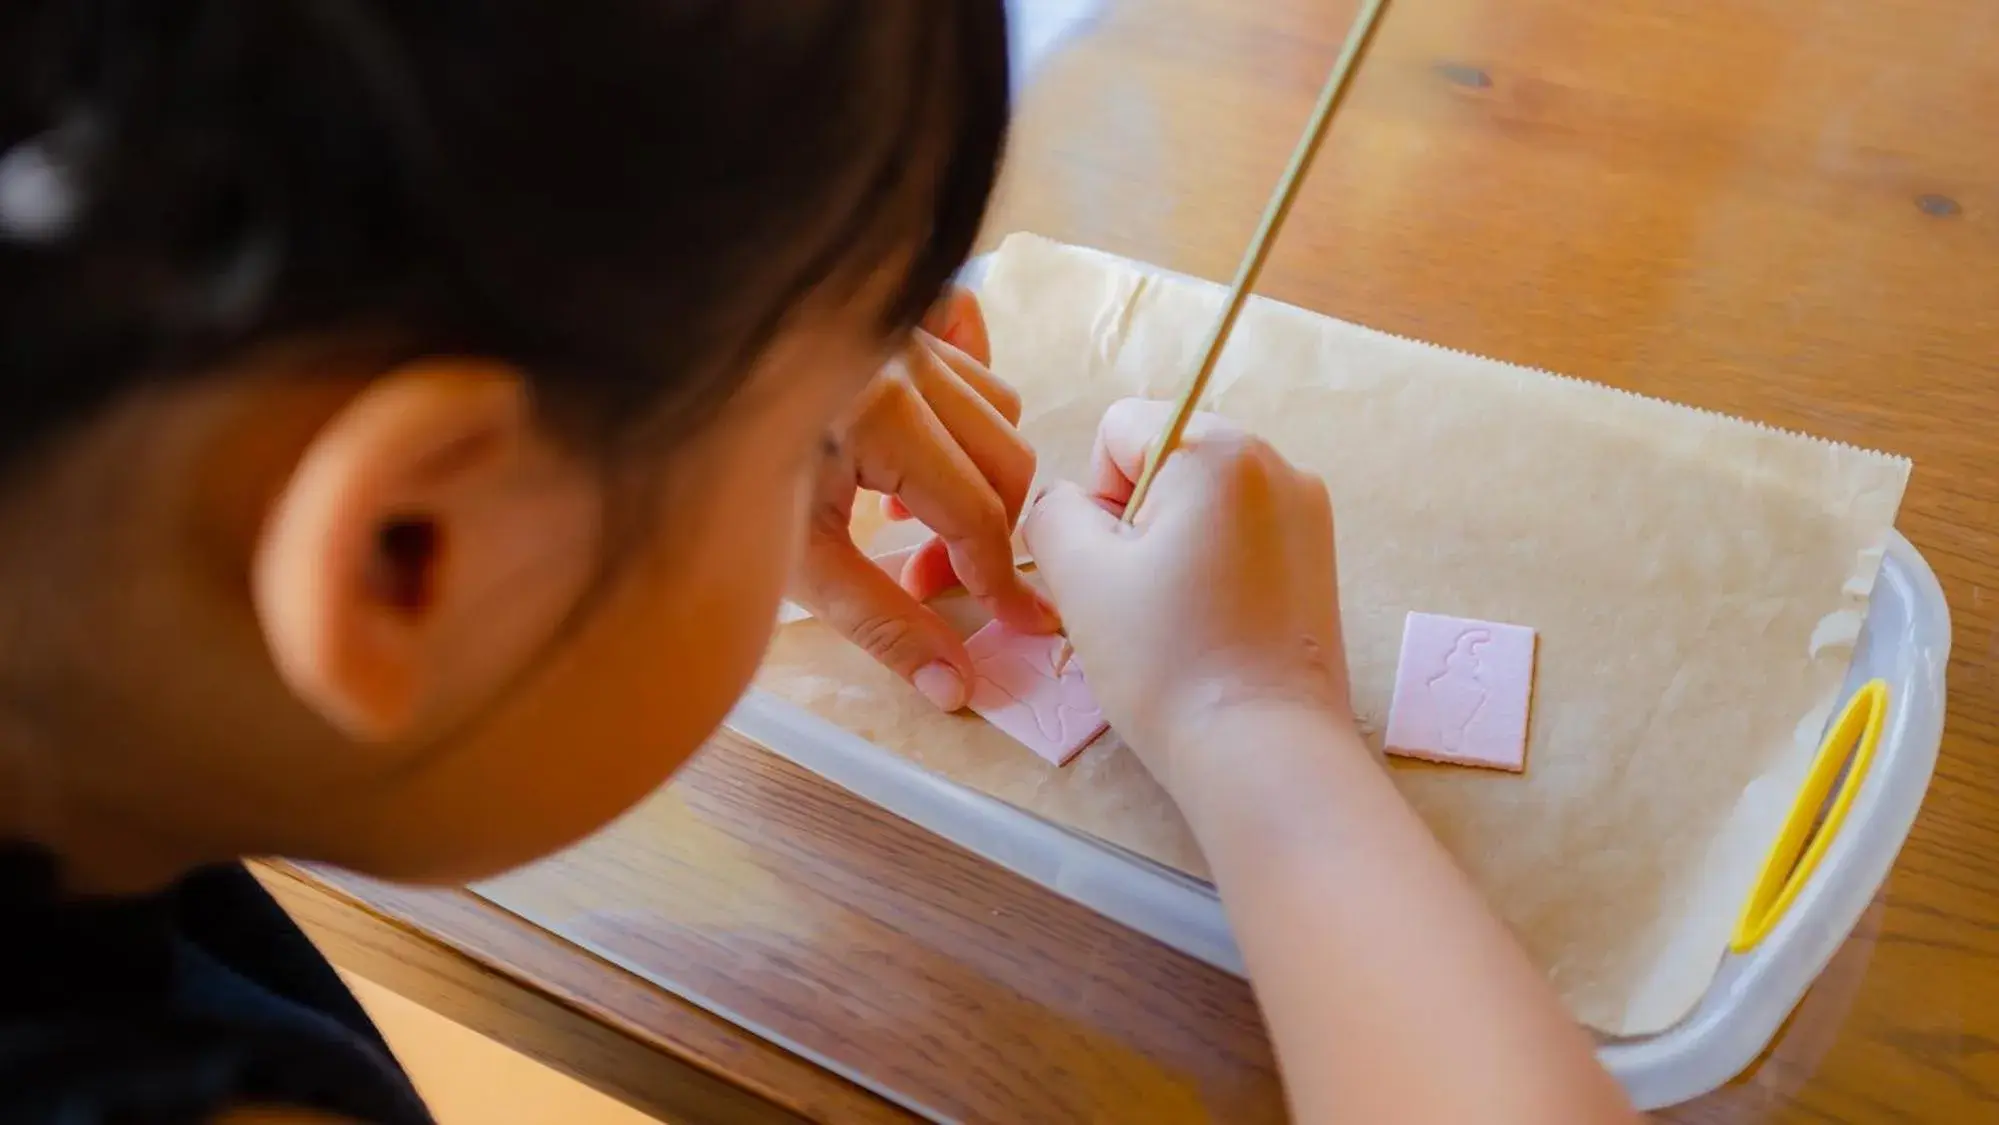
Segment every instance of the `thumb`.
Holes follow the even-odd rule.
[[[1032,505],[1023,523],[1022,536],[1039,570],[1060,602],[1064,585],[1072,577],[1079,577],[1091,560],[1100,559],[1106,547],[1126,530],[1104,500],[1091,495],[1071,482],[1057,482]]]
[[[932,703],[947,712],[962,709],[969,700],[971,661],[963,643],[941,617],[918,601],[874,561],[843,539],[811,547],[796,599],[820,619],[911,684]]]

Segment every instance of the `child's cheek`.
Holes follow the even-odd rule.
[[[815,457],[794,474],[790,484],[789,517],[785,524],[788,536],[786,560],[788,568],[796,566],[808,532],[818,491],[822,463],[821,458]]]
[[[778,564],[778,572],[782,577],[776,595],[781,599],[801,561],[817,504],[820,479],[825,467],[822,457],[814,456],[791,471],[774,491],[780,500],[764,510],[777,515],[775,520],[765,519],[765,526],[759,529],[760,549]],[[770,608],[776,612],[776,599]]]

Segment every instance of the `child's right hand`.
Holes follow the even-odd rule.
[[[1351,721],[1338,607],[1332,510],[1324,482],[1290,465],[1271,446],[1216,415],[1196,415],[1155,481],[1133,528],[1118,520],[1151,444],[1158,439],[1171,414],[1168,403],[1126,399],[1112,406],[1100,425],[1089,491],[1065,482],[1034,503],[1023,534],[1053,595],[1090,684],[1108,719],[1167,788],[1178,796],[1177,781],[1196,782],[1176,761],[1210,743],[1203,733],[1242,708],[1303,708]]]
[[[1333,519],[1325,485],[1287,463],[1271,447],[1219,418],[1196,416],[1129,529],[1116,518],[1170,412],[1165,404],[1126,401],[1112,407],[1100,427],[1092,488],[1060,487],[1035,503],[1024,531],[1104,713],[1179,804],[1212,871],[1271,1035],[1295,1121],[1351,1120],[1636,1123],[1618,1087],[1594,1061],[1591,1045],[1532,963],[1369,753],[1352,722],[1338,614]]]

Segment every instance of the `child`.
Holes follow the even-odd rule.
[[[1048,494],[1024,524],[1064,620],[1014,573],[1007,538],[1033,474],[1012,394],[990,377],[976,303],[945,288],[980,226],[1005,130],[1007,61],[1000,0],[295,0],[18,0],[0,8],[0,612],[0,965],[0,1120],[11,1122],[423,1122],[425,1113],[352,998],[235,861],[280,853],[407,880],[463,881],[529,861],[591,832],[661,783],[712,731],[752,675],[786,587],[946,709],[964,704],[966,653],[917,597],[960,580],[1016,629],[1068,628],[1109,716],[1187,810],[1229,902],[1302,1121],[1624,1121],[1619,1095],[1527,961],[1396,794],[1357,736],[1347,707],[1326,490],[1223,421],[1201,419],[1132,530],[1113,518],[1161,412],[1129,403],[1105,419],[1096,481]],[[867,565],[844,532],[857,487],[884,490],[941,534],[901,587]]]

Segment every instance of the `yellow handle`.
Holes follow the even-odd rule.
[[[1731,952],[1744,953],[1756,948],[1782,918],[1823,857],[1840,828],[1871,765],[1885,721],[1889,697],[1886,681],[1875,679],[1858,689],[1827,733],[1805,781],[1767,858],[1730,942]],[[1812,831],[1816,817],[1851,749],[1851,765],[1815,836]]]

